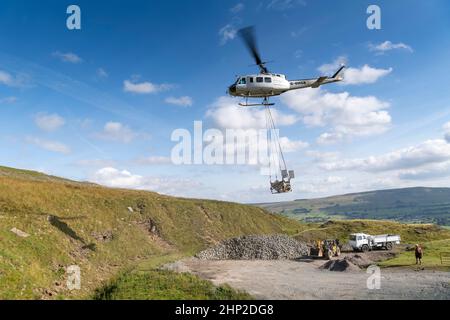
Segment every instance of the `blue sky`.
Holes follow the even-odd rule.
[[[79,180],[88,180],[110,186],[146,189],[170,194],[246,202],[273,201],[313,197],[383,188],[415,186],[448,186],[450,174],[450,58],[450,4],[446,1],[316,1],[309,0],[199,1],[14,1],[3,0],[0,5],[0,151],[0,165],[31,169]],[[344,62],[348,65],[345,83],[288,93],[276,99],[275,116],[284,139],[288,166],[296,171],[293,194],[271,196],[268,190],[268,179],[254,166],[173,165],[170,161],[171,150],[175,144],[170,138],[174,129],[183,128],[193,131],[194,120],[203,121],[204,128],[260,128],[261,110],[257,108],[244,110],[237,107],[238,100],[226,96],[226,89],[238,74],[255,73],[251,58],[236,35],[236,29],[255,24],[260,49],[265,60],[273,60],[267,68],[293,79],[314,77],[331,72]],[[367,7],[376,3],[381,9],[382,30],[370,30],[366,27]],[[71,3],[81,7],[82,30],[68,30],[66,9]]]

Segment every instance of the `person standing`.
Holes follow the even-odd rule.
[[[422,260],[421,262],[423,255],[423,251],[420,245],[418,244],[416,244],[415,247],[415,252],[416,264],[421,264]]]

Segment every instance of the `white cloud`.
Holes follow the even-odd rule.
[[[335,73],[342,65],[346,65],[348,64],[348,60],[347,57],[343,56],[338,56],[333,62],[326,64],[321,65],[318,69],[322,74],[327,75],[331,75]]]
[[[450,122],[445,123],[443,126],[443,130],[444,128],[445,132],[450,132]]]
[[[309,30],[309,28],[304,26],[299,29],[291,32],[291,36],[295,38],[296,38],[302,35],[307,31]],[[300,51],[302,50],[298,50],[296,51]]]
[[[187,96],[182,96],[180,97],[169,97],[165,99],[165,101],[166,103],[184,107],[192,106],[193,105],[193,101],[191,97]]]
[[[219,30],[219,35],[221,39],[220,42],[221,45],[225,45],[228,41],[233,40],[236,36],[238,31],[236,27],[231,23],[226,25]]]
[[[81,159],[83,160],[79,160],[74,163],[76,166],[87,167],[108,167],[116,165],[114,164],[116,163],[112,160],[100,159]]]
[[[445,124],[444,124],[443,128],[445,136],[446,141],[449,143],[450,143],[450,122],[449,122]]]
[[[301,58],[303,54],[303,51],[299,49],[300,50],[296,50],[294,53],[294,57],[297,59]]]
[[[257,129],[266,128],[266,117],[264,109],[239,107],[235,99],[228,97],[219,97],[206,112],[206,117],[212,119],[217,127],[224,129]],[[272,115],[277,126],[287,126],[295,124],[299,120],[297,116],[294,115],[284,114],[275,109],[272,109]]]
[[[83,62],[83,60],[76,54],[71,52],[63,53],[57,51],[52,54],[55,58],[57,58],[63,62],[71,63],[76,64]]]
[[[13,84],[13,77],[8,72],[0,70],[0,83],[5,85],[10,86]]]
[[[344,80],[342,84],[354,85],[361,84],[369,84],[374,83],[383,77],[391,73],[393,69],[392,68],[384,69],[379,69],[373,68],[366,64],[362,67],[358,69],[359,68],[349,68],[345,69],[344,74]]]
[[[242,3],[237,3],[236,5],[231,8],[230,7],[230,12],[234,14],[236,14],[242,11],[245,7],[246,6]]]
[[[345,178],[338,176],[324,176],[326,177],[314,178],[307,181],[303,181],[300,185],[296,185],[296,191],[303,193],[301,194],[309,193],[313,194],[330,192],[330,187],[335,187],[341,184],[345,181]]]
[[[403,180],[426,180],[438,178],[448,177],[450,174],[450,161],[439,163],[434,163],[424,168],[418,169],[406,170],[399,172],[398,177]]]
[[[174,85],[166,84],[154,84],[150,82],[142,82],[140,83],[129,80],[125,80],[123,84],[124,85],[123,89],[125,92],[129,92],[139,94],[145,94],[158,93],[158,92],[170,90],[173,86]]]
[[[135,175],[126,170],[121,171],[115,168],[111,167],[107,167],[100,169],[94,174],[93,179],[94,182],[111,187],[130,188],[137,188],[142,185],[143,181],[143,177],[139,175]]]
[[[27,143],[33,144],[45,150],[53,152],[65,154],[69,154],[71,152],[70,148],[66,145],[62,143],[54,141],[44,140],[39,138],[33,137],[27,137],[26,140]]]
[[[116,188],[125,188],[156,191],[165,194],[178,195],[186,193],[186,190],[198,189],[201,185],[200,183],[187,179],[182,179],[167,177],[146,177],[141,175],[133,174],[126,170],[121,170],[111,167],[107,167],[100,169],[94,173],[90,180],[99,184]]]
[[[30,81],[29,76],[30,75],[24,74],[19,74],[13,75],[6,71],[0,70],[0,84],[2,84],[11,87],[24,87]]]
[[[322,152],[315,150],[310,150],[306,151],[306,156],[310,157],[319,162],[331,161],[334,160],[334,161],[338,159],[340,155],[338,152]]]
[[[50,132],[54,131],[62,127],[65,123],[65,119],[57,114],[52,114],[40,113],[35,116],[34,120],[36,125],[41,129],[45,131]]]
[[[347,92],[339,93],[330,93],[320,88],[318,89],[307,88],[302,90],[292,91],[284,94],[281,98],[284,103],[292,109],[300,113],[303,121],[306,125],[314,127],[319,126],[323,127],[327,126],[331,129],[319,136],[318,143],[329,143],[338,141],[355,136],[368,136],[383,133],[388,129],[391,123],[391,117],[385,109],[389,107],[389,103],[380,100],[375,97],[371,96],[362,97],[352,96]]]
[[[344,81],[339,84],[345,85],[349,85],[370,84],[374,83],[383,77],[391,73],[393,70],[392,68],[384,69],[377,69],[365,64],[361,68],[357,68],[349,67],[345,69],[343,75]],[[330,76],[336,72],[341,65],[347,65],[347,57],[341,56],[331,63],[320,66],[318,70],[324,74]]]
[[[290,140],[289,138],[285,137],[280,137],[279,141],[282,149],[286,153],[298,151],[306,148],[310,145],[308,143],[300,140]]]
[[[220,130],[213,133],[205,131],[205,138],[208,142],[205,143],[205,147],[211,141],[213,136],[216,137],[222,135],[223,139],[219,138],[220,143],[223,147],[222,151],[225,158],[223,158],[223,163],[226,163],[230,159],[235,159],[232,161],[239,161],[238,165],[244,165],[266,167],[269,162],[268,154],[270,154],[278,160],[278,145],[275,144],[275,140],[271,139],[269,144],[267,138],[267,132],[254,129],[235,129],[232,131],[228,131],[224,132]],[[309,147],[309,143],[299,140],[291,140],[287,137],[280,137],[279,142],[284,153],[292,153]]]
[[[343,182],[345,179],[341,177],[337,176],[328,176],[325,180],[326,183],[331,184],[335,184]]]
[[[434,140],[428,140],[418,145],[405,148],[378,156],[371,156],[366,158],[346,159],[341,159],[333,161],[325,162],[318,164],[321,168],[332,171],[337,170],[359,170],[371,172],[378,172],[416,168],[426,165],[445,162],[450,160],[450,145],[445,140],[439,139]]]
[[[376,51],[377,53],[382,54],[388,51],[394,50],[398,49],[405,50],[412,53],[413,51],[412,47],[403,43],[393,43],[390,41],[386,41],[377,45],[371,44],[369,44],[369,49],[372,51]]]
[[[108,78],[109,76],[109,75],[106,70],[102,68],[98,68],[96,72],[97,77],[100,78]]]
[[[85,129],[90,129],[94,122],[92,119],[88,118],[83,118],[85,119],[77,119],[76,122],[80,127],[80,128]]]
[[[228,132],[222,132],[223,135],[233,134],[237,140],[229,141],[227,136],[224,148],[224,152],[229,156],[234,155],[245,157],[247,164],[252,165],[261,164],[262,159],[257,156],[267,152],[266,138],[266,134],[259,129],[266,129],[266,114],[264,109],[256,108],[246,108],[238,106],[235,99],[228,97],[219,97],[207,110],[206,117],[212,120],[216,128],[223,130],[236,130],[232,133]],[[308,147],[308,143],[298,140],[291,140],[286,137],[280,137],[280,144],[284,152],[295,152]],[[271,112],[277,127],[295,124],[298,120],[297,116],[284,114],[275,109]],[[250,150],[256,151],[256,153],[250,152]],[[255,145],[255,141],[259,142]]]
[[[104,127],[102,132],[96,134],[97,137],[104,140],[115,141],[117,142],[128,143],[135,139],[139,135],[127,126],[119,122],[107,122]]]
[[[345,137],[344,133],[340,132],[324,132],[326,133],[322,133],[317,139],[317,143],[322,145],[329,144],[334,144],[339,142],[345,139]]]
[[[306,1],[302,0],[271,0],[267,6],[268,9],[272,9],[282,11],[294,8],[294,7],[299,5],[304,6],[306,6]]]
[[[171,158],[162,156],[151,156],[147,157],[144,157],[136,159],[135,163],[142,165],[157,165],[170,164],[172,163]]]

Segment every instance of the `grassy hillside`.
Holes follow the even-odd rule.
[[[441,263],[441,253],[450,254],[450,239],[445,240],[440,240],[430,241],[422,244],[423,251],[423,255],[422,264],[419,266],[415,265],[415,258],[414,251],[412,250],[400,253],[398,256],[393,259],[387,260],[380,263],[381,266],[386,267],[410,267],[414,269],[419,268],[438,268],[450,271],[450,265]]]
[[[391,222],[359,220],[318,223],[301,223],[276,214],[271,214],[261,208],[224,202],[169,197],[150,192],[104,188],[94,184],[75,182],[34,172],[0,167],[0,299],[48,299],[71,298],[126,299],[140,298],[145,299],[163,298],[196,299],[236,299],[249,298],[245,293],[236,292],[228,287],[216,287],[193,276],[181,275],[155,269],[160,265],[195,253],[224,239],[246,234],[263,234],[286,233],[307,241],[322,238],[339,238],[344,241],[349,233],[361,231],[372,233],[401,233],[404,242],[429,242],[450,238],[450,231],[431,225],[408,225]],[[81,290],[68,291],[66,285],[67,276],[66,268],[77,264],[81,270]],[[27,233],[27,238],[12,232],[13,228]]]
[[[162,261],[177,257],[192,254],[226,238],[246,234],[299,233],[305,226],[280,216],[270,214],[260,208],[217,201],[193,200],[164,196],[157,193],[106,188],[91,184],[80,183],[28,171],[0,167],[0,299],[69,297],[74,298],[91,296],[95,289],[106,283],[120,270],[128,270],[141,261]],[[77,264],[81,269],[81,290],[69,291],[65,289],[66,267]],[[12,232],[12,227],[28,233],[29,237],[21,237]]]
[[[383,190],[308,200],[299,200],[287,202],[260,204],[259,206],[273,212],[281,213],[294,218],[308,222],[329,220],[329,217],[336,219],[384,219],[407,222],[435,223],[441,225],[450,225],[450,188],[407,188],[401,189]]]
[[[300,240],[309,241],[320,239],[340,239],[341,244],[348,241],[348,236],[352,233],[361,232],[374,235],[387,233],[392,234],[399,234],[402,239],[402,243],[410,244],[421,243],[437,240],[450,239],[450,230],[431,224],[407,224],[390,221],[368,220],[344,220],[340,221],[330,221],[320,224],[315,223],[307,224],[307,227],[295,235],[294,237]]]

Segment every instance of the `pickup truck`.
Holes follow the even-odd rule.
[[[350,235],[349,240],[349,244],[353,249],[355,251],[361,251],[366,252],[370,250],[381,249],[392,250],[393,246],[400,243],[401,239],[400,235],[389,235],[391,234],[377,235],[373,236],[368,234],[360,233],[355,233]]]

